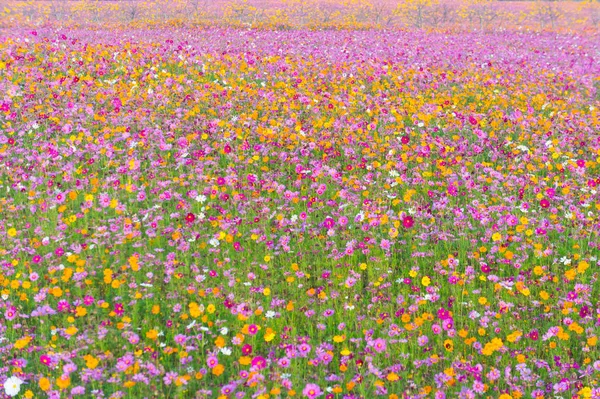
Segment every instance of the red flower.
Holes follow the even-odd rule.
[[[401,141],[402,144],[408,144],[410,140],[409,136],[405,135],[406,136],[402,136]]]
[[[414,219],[410,216],[405,216],[403,220],[402,221],[403,227],[408,229],[414,226]]]
[[[550,202],[546,199],[542,199],[540,202],[540,206],[545,209],[546,207],[547,209],[550,205]]]
[[[194,221],[196,218],[194,214],[192,213],[188,213],[185,219],[187,219],[185,220],[189,223],[195,222]]]

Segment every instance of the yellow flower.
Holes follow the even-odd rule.
[[[447,339],[447,340],[444,341],[444,347],[447,351],[452,352],[454,348],[454,345],[452,340]]]
[[[41,390],[45,391],[49,390],[51,385],[50,380],[44,377],[39,380],[39,385]]]
[[[421,284],[426,287],[430,285],[431,281],[429,277],[428,276],[424,276],[421,280]]]
[[[9,237],[15,237],[17,234],[17,230],[15,228],[12,228],[8,229],[7,233]]]
[[[62,390],[63,390],[69,387],[70,383],[71,382],[69,377],[63,379],[63,377],[59,377],[56,382],[58,387]]]
[[[31,337],[27,336],[16,341],[14,345],[15,349],[21,349],[27,346],[32,339]]]
[[[158,331],[151,329],[146,333],[146,337],[152,340],[153,340],[157,339],[158,335]]]
[[[580,274],[583,274],[589,267],[590,266],[588,262],[584,261],[580,261],[578,265],[577,270]]]
[[[239,361],[240,365],[249,365],[251,362],[251,358],[247,356],[243,356],[239,358]]]
[[[215,341],[215,345],[219,348],[223,348],[226,344],[226,340],[221,336],[219,336]]]
[[[585,399],[590,398],[592,393],[591,388],[587,387],[585,387],[578,391],[578,393],[581,397]]]
[[[344,335],[337,335],[333,337],[334,342],[339,343],[343,342],[346,338],[346,336]]]
[[[219,364],[212,369],[212,374],[219,376],[224,372],[225,368],[222,364]]]
[[[497,232],[492,235],[492,240],[496,242],[501,240],[502,239],[502,235],[499,233]]]
[[[276,335],[275,331],[270,328],[267,328],[264,336],[264,340],[267,342],[268,342],[272,341],[275,337]]]
[[[66,333],[71,336],[76,334],[78,330],[75,326],[71,325],[70,327],[65,330],[65,334]]]
[[[91,355],[87,355],[83,357],[86,362],[86,367],[90,369],[94,369],[98,366],[99,362],[99,360]]]

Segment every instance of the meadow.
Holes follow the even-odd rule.
[[[233,11],[258,5],[228,3],[207,20],[151,19],[147,2],[133,18],[111,19],[111,13],[75,18],[77,12],[110,11],[116,2],[67,2],[61,19],[47,11],[55,2],[14,2],[4,10],[0,44],[0,398],[388,398],[600,398],[600,238],[600,34],[571,2],[574,18],[563,16],[552,29],[527,18],[494,30],[494,21],[461,24],[456,18],[443,27],[433,27],[430,12],[418,27],[399,10],[387,28],[378,20],[320,20],[318,7],[283,27],[272,18],[275,2],[266,2],[261,18],[248,22]],[[508,10],[531,6],[493,3]],[[300,2],[286,2],[295,13]],[[357,11],[358,1],[344,5]]]

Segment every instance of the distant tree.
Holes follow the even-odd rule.
[[[438,4],[438,0],[404,0],[399,3],[394,13],[399,16],[402,21],[409,25],[419,28],[423,28],[425,25],[431,13],[433,5]]]
[[[586,22],[594,27],[600,27],[600,1],[596,0],[588,0],[581,3],[581,9],[585,16]]]
[[[535,7],[533,13],[535,19],[539,22],[541,30],[549,26],[553,30],[556,26],[558,21],[562,16],[562,12],[557,3],[557,1],[549,0],[535,0]]]
[[[495,5],[493,0],[467,0],[461,8],[459,12],[460,16],[468,21],[472,25],[477,26],[481,30],[490,26],[491,23],[500,18],[500,14]]]
[[[455,20],[456,16],[456,7],[454,4],[447,2],[443,1],[437,3],[433,5],[430,14],[430,24],[436,27],[440,27],[451,24]]]

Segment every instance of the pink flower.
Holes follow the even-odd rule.
[[[307,384],[303,390],[303,395],[310,399],[318,397],[322,395],[323,393],[318,385],[310,383],[308,384]]]
[[[266,363],[266,359],[260,356],[257,356],[253,358],[251,364],[252,367],[260,370],[261,369],[265,368],[267,364]]]
[[[209,356],[207,359],[207,365],[209,368],[213,368],[217,366],[218,364],[218,358],[215,356]]]
[[[371,345],[375,351],[375,352],[380,353],[384,352],[386,350],[387,344],[386,340],[382,338],[377,338],[379,339],[374,340]]]
[[[4,315],[7,320],[12,320],[16,317],[17,313],[16,309],[14,306],[10,306],[5,312]]]
[[[390,241],[386,239],[382,239],[380,245],[383,250],[387,250],[386,251],[390,249],[391,245]]]

